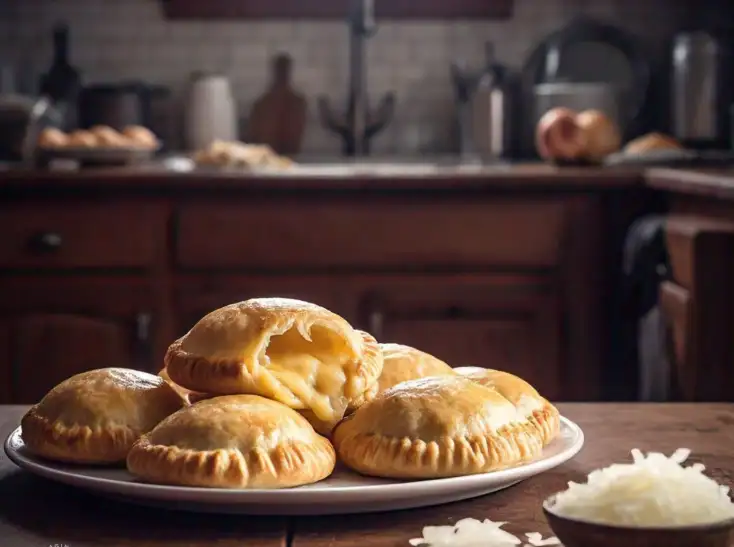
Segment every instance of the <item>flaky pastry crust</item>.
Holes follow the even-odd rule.
[[[147,482],[200,487],[278,489],[313,483],[328,477],[333,471],[336,460],[334,449],[328,440],[317,434],[308,422],[294,410],[280,403],[255,395],[228,395],[200,401],[170,416],[136,442],[127,458],[128,471]]]
[[[548,444],[558,435],[560,429],[560,415],[556,407],[540,395],[535,388],[521,378],[507,372],[477,367],[457,367],[455,372],[485,386],[496,390],[514,405],[520,414],[528,419],[538,430],[542,436],[544,446]]]
[[[379,346],[371,334],[353,329],[343,318],[319,306],[296,300],[276,298],[261,298],[238,303],[215,310],[203,318],[185,335],[170,346],[165,357],[165,366],[172,380],[186,389],[208,394],[257,394],[280,402],[294,409],[312,411],[317,418],[328,424],[335,424],[342,418],[351,404],[359,402],[376,382],[382,369],[383,359]]]
[[[537,429],[519,414],[514,406],[496,391],[459,375],[430,377],[401,383],[379,394],[337,425],[333,435],[333,443],[341,460],[352,469],[366,475],[402,479],[438,478],[481,473],[517,465],[537,458],[542,453],[542,439]]]
[[[162,378],[173,388],[186,403],[192,404],[198,401],[213,397],[216,395],[207,394],[189,390],[175,383],[170,377],[165,367],[157,374]]]
[[[21,422],[23,440],[29,451],[44,458],[64,462],[92,464],[107,464],[123,462],[134,442],[143,434],[148,432],[163,419],[183,407],[185,402],[162,378],[144,372],[121,368],[106,368],[86,372],[75,375],[57,385],[26,413]]]
[[[405,381],[434,376],[455,375],[454,370],[447,364],[434,356],[412,347],[394,343],[381,343],[380,347],[382,351],[384,363],[382,372],[378,380],[378,393]]]

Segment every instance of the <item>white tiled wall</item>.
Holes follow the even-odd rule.
[[[203,68],[227,71],[230,76],[244,117],[252,101],[265,89],[269,57],[279,51],[288,51],[295,59],[295,83],[310,99],[310,117],[304,144],[305,152],[328,153],[339,151],[339,140],[319,125],[313,99],[323,93],[331,97],[335,105],[343,105],[347,74],[347,29],[341,22],[168,22],[163,18],[158,0],[0,0],[0,58],[22,68],[30,82],[50,64],[52,24],[61,17],[71,23],[73,63],[82,71],[86,81],[112,81],[135,78],[168,85],[181,91],[190,71]],[[369,45],[368,89],[373,101],[388,90],[397,92],[396,118],[374,142],[375,152],[446,151],[453,147],[453,97],[448,68],[450,61],[460,57],[478,65],[482,61],[484,40],[494,40],[499,60],[519,68],[537,42],[568,20],[574,13],[585,12],[621,25],[638,34],[658,53],[663,50],[665,40],[685,18],[684,2],[674,0],[516,0],[513,20],[484,22],[384,23]]]

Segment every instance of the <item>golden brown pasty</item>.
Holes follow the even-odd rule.
[[[383,370],[378,380],[378,393],[404,381],[433,376],[450,375],[456,374],[448,364],[429,354],[409,346],[392,343],[381,343],[380,347],[384,358]]]
[[[287,488],[316,482],[330,476],[335,466],[335,452],[329,441],[317,434],[308,422],[294,410],[280,403],[255,395],[229,395],[201,401],[170,416],[135,443],[127,458],[128,471],[149,482],[178,485],[229,488]]]
[[[496,390],[514,405],[520,414],[530,421],[541,433],[544,445],[548,444],[557,436],[560,426],[560,418],[558,410],[548,401],[544,398],[526,381],[510,373],[496,370],[477,367],[457,367],[455,372],[481,384]]]
[[[350,404],[365,396],[376,382],[382,369],[383,360],[379,345],[370,334],[353,329],[347,321],[330,311],[316,305],[297,300],[277,298],[260,298],[234,304],[213,311],[202,319],[184,336],[171,345],[165,357],[166,370],[173,381],[189,390],[213,394],[257,394],[279,401],[296,410],[310,410],[321,421],[334,425],[342,418]]]
[[[71,377],[57,385],[26,413],[21,422],[23,440],[28,450],[39,456],[58,461],[78,463],[114,463],[124,461],[131,446],[144,433],[148,432],[164,418],[183,407],[186,402],[160,377],[140,371],[122,368],[105,368],[81,373]]]
[[[401,383],[377,395],[339,423],[333,432],[333,443],[341,460],[352,469],[366,475],[404,479],[448,477],[481,473],[520,464],[538,457],[542,451],[542,438],[536,428],[517,412],[515,406],[493,389],[485,387],[467,378],[457,375],[430,377]]]

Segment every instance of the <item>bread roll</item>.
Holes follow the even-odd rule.
[[[68,147],[95,147],[98,145],[98,141],[97,136],[93,133],[89,131],[83,130],[78,130],[73,132],[69,135],[68,142]]]
[[[44,129],[39,136],[38,145],[43,148],[57,148],[67,146],[70,138],[62,131],[56,128],[49,127]]]
[[[127,138],[114,129],[108,126],[95,126],[90,129],[97,139],[98,146],[105,147],[120,147],[129,146],[129,142]]]
[[[634,139],[627,144],[623,150],[625,154],[643,154],[651,151],[660,150],[682,150],[683,146],[670,136],[657,132],[653,132]]]
[[[142,126],[133,125],[124,127],[123,134],[133,145],[148,148],[153,148],[157,147],[159,143],[157,138],[153,132]]]

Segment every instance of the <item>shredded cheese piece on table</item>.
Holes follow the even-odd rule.
[[[543,540],[540,533],[527,533],[527,544],[517,537],[502,529],[506,522],[494,522],[487,519],[481,521],[470,518],[466,518],[459,521],[453,526],[449,525],[443,526],[427,526],[423,528],[423,537],[409,540],[410,544],[415,547],[513,547],[519,545],[526,547],[539,547],[560,545],[559,539],[552,537]]]

